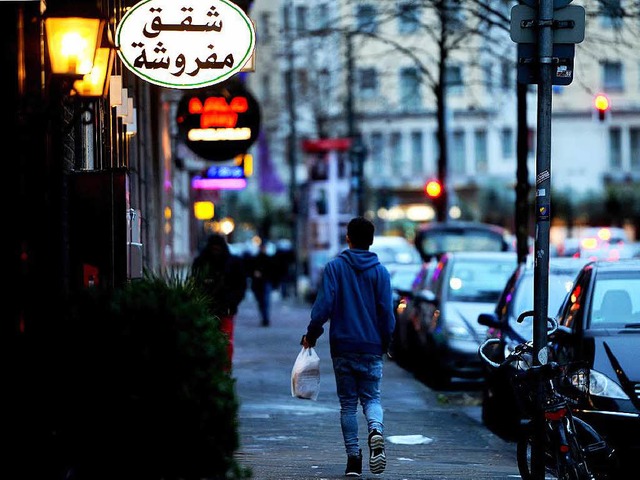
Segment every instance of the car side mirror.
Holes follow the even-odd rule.
[[[479,324],[491,328],[501,328],[501,324],[496,314],[494,313],[483,313],[479,315],[477,320]]]

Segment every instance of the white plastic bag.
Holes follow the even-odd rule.
[[[291,374],[291,396],[306,399],[317,400],[319,392],[320,380],[320,360],[314,347],[306,348],[303,347],[296,358]]]

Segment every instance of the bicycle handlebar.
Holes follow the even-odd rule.
[[[533,346],[532,342],[525,342],[517,345],[511,353],[500,363],[494,361],[489,358],[484,351],[490,344],[500,344],[501,340],[498,338],[488,338],[479,346],[478,351],[480,357],[485,363],[496,369],[503,367],[505,365],[521,359],[525,353],[533,353]],[[550,326],[548,327],[547,335],[553,334],[558,328],[558,324],[556,320],[548,316],[547,321]],[[520,323],[528,316],[533,316],[535,311],[529,310],[521,313],[518,317],[516,322]]]

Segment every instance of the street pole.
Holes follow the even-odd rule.
[[[553,66],[553,0],[540,0],[538,10],[538,60],[539,70],[537,124],[536,192],[535,212],[536,216],[534,264],[534,311],[533,332],[534,366],[548,363],[547,334],[548,301],[549,240],[551,196],[551,163],[550,159],[551,145],[552,84]],[[538,441],[533,443],[532,458],[532,475],[535,480],[545,479],[544,458],[544,450],[541,440],[543,436],[543,420],[540,415],[535,420]]]
[[[296,171],[297,163],[296,159],[297,153],[296,149],[297,143],[297,131],[296,126],[297,120],[295,104],[294,75],[295,69],[293,45],[293,35],[290,16],[293,10],[293,2],[289,0],[287,9],[284,18],[287,42],[287,59],[288,69],[286,82],[286,96],[288,108],[289,124],[289,133],[287,141],[287,152],[290,177],[289,182],[289,194],[291,213],[290,223],[292,250],[295,255],[293,265],[293,294],[296,298],[299,292],[297,287],[299,268],[298,228],[297,221],[299,208],[297,194],[297,180]]]
[[[346,112],[348,137],[350,138],[351,142],[349,153],[351,166],[352,178],[352,191],[355,195],[355,207],[357,215],[363,215],[365,211],[363,190],[364,172],[364,160],[365,150],[360,133],[356,127],[355,121],[354,100],[354,85],[355,79],[354,72],[352,42],[352,32],[346,32],[347,81],[347,91],[345,108]]]

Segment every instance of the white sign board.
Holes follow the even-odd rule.
[[[255,47],[255,31],[252,22],[239,6],[227,0],[144,0],[131,7],[118,24],[115,39],[120,58],[126,67],[145,81],[164,87],[183,89],[201,88],[222,82],[241,70],[250,59]]]

